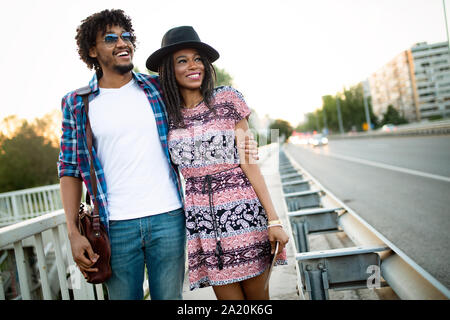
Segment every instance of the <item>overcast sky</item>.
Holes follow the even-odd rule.
[[[2,69],[0,119],[12,114],[29,119],[39,117],[52,110],[59,109],[62,96],[68,92],[87,84],[93,74],[78,57],[74,38],[76,28],[84,17],[107,8],[122,8],[132,19],[138,43],[133,63],[143,72],[148,55],[160,47],[161,38],[168,29],[182,25],[193,25],[201,39],[218,50],[222,57],[215,63],[234,77],[234,86],[242,92],[248,104],[261,117],[267,114],[271,117],[287,119],[295,126],[302,120],[303,114],[321,107],[321,96],[333,94],[366,78],[399,53],[416,43],[425,41],[429,43],[447,41],[442,0],[275,0],[180,1],[176,0],[120,1],[110,0],[46,1],[16,0],[2,2],[1,26],[3,45],[0,62]],[[446,6],[450,11],[450,0],[446,0]]]

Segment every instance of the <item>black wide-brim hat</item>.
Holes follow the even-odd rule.
[[[204,54],[211,63],[217,60],[220,55],[216,50],[207,44],[202,42],[193,27],[189,26],[182,26],[173,28],[166,32],[162,39],[161,48],[157,50],[149,56],[146,62],[146,68],[157,73],[158,69],[166,55],[185,48],[191,48],[199,50]]]

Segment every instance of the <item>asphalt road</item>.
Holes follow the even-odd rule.
[[[449,289],[450,286],[450,136],[401,137],[331,140],[328,146],[315,147],[300,145],[287,145],[286,149],[296,161],[326,188],[352,209],[384,236]]]

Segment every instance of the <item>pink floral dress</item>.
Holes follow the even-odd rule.
[[[231,87],[220,87],[215,89],[214,96],[213,111],[202,102],[194,108],[182,110],[185,128],[175,128],[170,124],[168,139],[169,149],[172,160],[179,168],[186,182],[185,189],[185,209],[188,246],[188,258],[190,289],[229,284],[260,275],[269,266],[271,245],[268,239],[267,216],[251,184],[239,165],[240,161],[235,142],[235,125],[241,120],[249,116],[250,112],[241,94]],[[278,259],[276,264],[287,264],[285,250]]]

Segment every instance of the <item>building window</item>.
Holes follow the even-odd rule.
[[[435,65],[447,63],[447,60],[438,60],[433,63]]]
[[[436,105],[435,107],[425,108],[421,108],[420,111],[423,112],[434,111],[438,110],[438,108]]]

